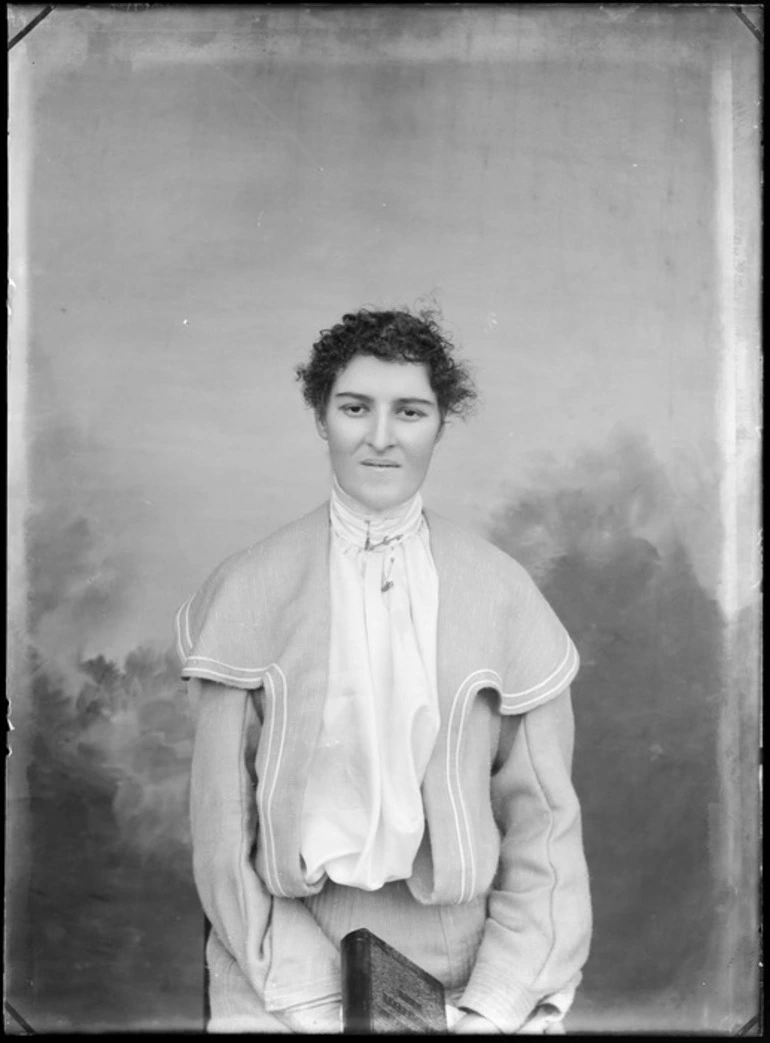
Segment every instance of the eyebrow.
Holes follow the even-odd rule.
[[[413,404],[417,404],[429,407],[437,407],[437,402],[428,400],[418,397],[413,397],[409,396],[394,400],[397,405]],[[342,391],[334,395],[335,399],[346,397],[353,398],[365,403],[370,404],[374,401],[372,397],[367,395],[351,391]]]

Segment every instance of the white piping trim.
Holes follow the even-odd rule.
[[[460,760],[461,740],[470,706],[472,697],[479,688],[484,685],[485,681],[481,679],[468,687],[464,700],[455,752],[455,767],[458,792],[465,828],[471,869],[467,899],[469,902],[474,896],[476,885],[476,869],[473,845],[473,841],[460,782]],[[461,898],[465,897],[463,892]]]
[[[568,650],[559,667],[540,683],[520,693],[506,695],[502,689],[502,678],[498,672],[490,668],[477,669],[467,676],[456,691],[449,717],[446,769],[448,790],[452,809],[460,854],[461,872],[460,902],[472,899],[476,882],[476,870],[471,832],[461,784],[460,753],[463,733],[472,698],[481,688],[491,683],[499,690],[501,700],[514,700],[539,688],[555,677],[556,681],[550,688],[524,703],[517,704],[517,709],[525,710],[541,702],[569,681],[576,671],[578,664],[577,651],[568,635]],[[453,749],[453,723],[458,705],[463,698],[463,704]],[[464,825],[470,864],[470,873],[466,863],[462,827]],[[454,779],[457,796],[456,802],[453,788],[452,761],[454,751]],[[466,900],[466,880],[469,884]],[[571,658],[569,669],[564,670]],[[458,802],[462,818],[458,811]]]
[[[466,867],[459,821],[457,809],[451,785],[451,749],[448,744],[447,753],[447,762],[446,766],[447,784],[453,814],[456,833],[458,840],[460,859],[461,882],[460,897],[458,903],[459,905],[465,892]]]
[[[256,683],[261,681],[265,674],[248,678],[240,676],[228,674],[226,672],[203,666],[197,667],[184,667],[182,675],[185,679],[196,678],[211,680],[226,684],[231,684],[237,687],[253,687]]]
[[[516,703],[516,709],[526,710],[540,703],[552,694],[556,692],[574,677],[579,666],[579,658],[576,650],[570,639],[570,646],[567,655],[560,666],[560,673],[556,680],[549,689],[540,692],[531,699],[523,703]],[[522,693],[518,693],[509,696],[501,692],[501,700],[518,700],[522,694],[526,694],[530,691],[536,690],[539,686],[535,686]]]
[[[187,657],[187,663],[199,662],[204,663],[214,663],[233,673],[241,673],[250,676],[261,676],[269,667],[265,668],[263,667],[259,668],[241,667],[226,663],[215,658],[199,655],[192,655]]]
[[[468,679],[465,679],[456,692],[452,704],[448,725],[448,734],[446,764],[447,787],[453,814],[460,856],[461,883],[459,904],[463,901],[466,887],[466,864],[460,820],[452,786],[452,746],[453,724],[455,713],[461,693]],[[457,790],[467,834],[468,828],[467,817],[462,796],[462,790],[458,783]],[[461,726],[458,728],[457,759],[456,773],[459,780],[459,737]]]
[[[185,669],[186,674],[195,669],[195,676],[203,676],[217,681],[241,683],[245,680],[266,680],[265,691],[271,705],[270,724],[264,778],[260,787],[260,818],[263,824],[266,847],[265,866],[269,884],[274,894],[288,898],[288,894],[281,886],[277,864],[276,849],[272,818],[272,805],[285,744],[287,725],[287,683],[285,675],[277,663],[271,663],[267,667],[255,668],[230,667],[211,657],[196,656],[191,658],[193,665]],[[246,677],[233,675],[207,667],[194,665],[195,660],[214,663],[250,676]],[[276,718],[281,713],[281,734],[277,754],[274,755]],[[271,673],[272,669],[279,675],[280,683],[277,687]],[[271,767],[275,758],[275,768]],[[270,792],[266,792],[270,784]]]
[[[461,683],[454,697],[448,725],[447,769],[447,785],[453,812],[459,845],[461,866],[461,886],[459,904],[466,898],[466,867],[461,826],[453,792],[451,766],[452,740],[452,724],[456,709],[464,688],[468,685],[460,723],[457,730],[457,739],[455,749],[455,773],[457,794],[464,824],[471,864],[470,887],[467,900],[471,900],[475,886],[475,866],[471,834],[460,781],[460,753],[462,734],[472,693],[490,680],[500,682],[499,676],[494,670],[482,669],[473,672]],[[471,679],[480,674],[487,675],[470,684]]]
[[[569,635],[565,633],[567,644],[567,650],[562,660],[552,673],[544,678],[537,684],[527,689],[507,695],[503,695],[504,698],[518,698],[536,690],[546,684],[561,672],[570,657],[573,644]]]
[[[286,702],[287,688],[286,677],[278,664],[272,663],[265,671],[264,676],[268,683],[272,706],[270,735],[268,741],[268,758],[265,768],[265,776],[264,784],[261,788],[261,817],[265,827],[265,839],[267,848],[265,860],[266,869],[274,894],[288,898],[287,892],[281,887],[277,864],[275,843],[271,813],[271,806],[274,795],[286,737]],[[272,772],[272,784],[269,795],[265,792],[270,772],[271,754],[274,748],[275,721],[278,707],[277,689],[270,672],[274,668],[280,678],[280,694],[282,701],[282,728],[275,769]]]

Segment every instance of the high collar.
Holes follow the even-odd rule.
[[[382,511],[378,511],[365,507],[342,489],[335,476],[333,482],[330,499],[330,519],[335,532],[354,545],[367,550],[378,550],[418,532],[422,523],[423,502],[419,491],[404,503]]]

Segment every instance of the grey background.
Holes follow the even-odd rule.
[[[424,496],[431,506],[492,538],[529,567],[575,638],[584,664],[574,690],[578,726],[575,779],[581,798],[597,920],[593,948],[569,1027],[575,1030],[735,1030],[756,1010],[758,654],[757,444],[758,42],[728,7],[541,6],[185,8],[147,10],[57,9],[11,52],[11,144],[10,679],[14,730],[9,771],[8,1001],[36,1029],[195,1028],[201,1012],[201,921],[190,873],[186,801],[192,722],[169,646],[173,613],[218,561],[318,503],[328,490],[328,465],[291,373],[320,330],[357,305],[436,305],[476,371],[483,399],[478,415],[443,438]],[[11,33],[40,8],[11,8]]]

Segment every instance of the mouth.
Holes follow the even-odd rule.
[[[396,469],[400,467],[400,465],[391,461],[386,461],[364,460],[361,465],[377,469]]]

